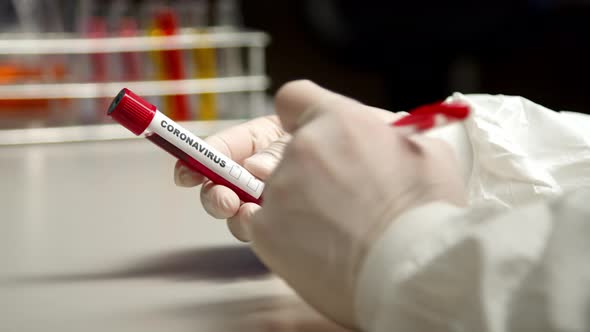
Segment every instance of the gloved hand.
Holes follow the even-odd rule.
[[[240,164],[255,176],[262,180],[266,179],[275,167],[281,157],[284,146],[291,136],[284,131],[276,115],[272,115],[255,119],[220,132],[204,139],[219,151]],[[215,184],[199,173],[190,169],[181,161],[177,161],[174,171],[174,180],[177,185],[185,187],[192,187],[202,184],[200,195],[201,201],[206,211],[212,216],[219,219],[228,219],[228,226],[233,235],[239,239],[245,241],[239,221],[242,216],[249,215],[253,209],[257,207],[256,203],[242,205],[238,196],[227,187]]]
[[[205,139],[210,144],[220,151],[239,163],[255,176],[264,181],[269,176],[281,159],[283,151],[292,136],[284,130],[279,118],[275,115],[255,119],[250,121],[222,131]],[[177,185],[185,187],[193,187],[202,184],[200,195],[200,199],[206,211],[212,216],[219,219],[227,219],[228,228],[235,237],[243,241],[248,241],[240,220],[248,217],[259,207],[254,204],[241,204],[237,195],[226,187],[215,184],[196,172],[185,166],[180,160],[175,164],[174,179]],[[296,81],[295,85],[304,90],[301,94],[291,96],[285,95],[278,101],[282,104],[276,106],[279,108],[294,108],[298,109],[328,96],[335,96],[336,94],[320,87],[309,81]],[[385,123],[391,123],[406,113],[394,113],[384,110],[364,105],[358,104],[362,111],[370,113],[379,118]],[[283,115],[289,117],[289,112]]]
[[[253,249],[269,268],[283,278],[310,304],[339,323],[352,327],[356,326],[353,307],[356,278],[365,255],[376,238],[403,211],[431,201],[442,200],[461,205],[465,198],[463,183],[458,171],[454,155],[448,146],[440,141],[423,137],[404,138],[387,124],[400,115],[378,111],[304,81],[286,84],[277,94],[276,107],[282,126],[275,125],[276,133],[263,137],[245,134],[245,129],[235,128],[209,140],[218,147],[228,144],[224,151],[239,161],[286,135],[279,127],[293,134],[277,167],[266,180],[264,209],[248,202],[239,207],[238,196],[231,198],[231,207],[224,210],[222,200],[232,195],[221,187],[204,185],[203,202],[209,212],[237,212],[237,219],[229,221],[238,237],[252,241]],[[256,167],[255,156],[243,164],[254,173]],[[264,144],[254,145],[246,137],[255,137]],[[192,182],[179,181],[183,183],[196,184],[203,180],[195,176]],[[242,144],[242,149],[233,148]]]

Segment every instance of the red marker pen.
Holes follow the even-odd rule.
[[[111,117],[136,135],[144,135],[151,141],[184,162],[189,167],[199,172],[215,183],[231,188],[244,202],[262,203],[262,194],[265,184],[256,178],[241,166],[166,116],[154,106],[127,89],[123,89],[115,98],[109,108],[108,113]]]
[[[400,134],[407,136],[418,133],[424,132],[433,128],[440,127],[459,121],[463,120],[468,117],[470,113],[470,109],[468,105],[461,103],[441,103],[439,102],[418,107],[409,112],[410,114],[392,123],[392,126],[396,127]]]

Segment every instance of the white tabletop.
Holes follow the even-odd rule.
[[[172,178],[174,159],[145,140],[133,140],[0,146],[0,331],[167,331],[342,331],[305,305],[282,281],[270,274],[245,245],[240,244],[230,236],[224,223],[208,217],[200,207],[197,188],[185,189],[174,186]]]

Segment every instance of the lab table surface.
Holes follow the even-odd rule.
[[[344,331],[303,303],[283,281],[272,275],[245,245],[232,238],[223,222],[209,217],[200,206],[198,188],[178,188],[173,183],[173,158],[143,139],[0,146],[0,308],[0,332],[49,331]]]

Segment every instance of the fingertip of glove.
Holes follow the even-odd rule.
[[[193,171],[189,169],[181,164],[175,168],[174,177],[174,181],[177,186],[184,187],[193,187],[198,185],[202,183],[203,179],[202,175]]]
[[[253,203],[244,203],[240,208],[237,214],[227,219],[227,224],[228,228],[233,236],[239,240],[243,242],[247,242],[251,241],[250,227],[252,217],[261,207]]]
[[[276,166],[278,162],[277,158],[265,152],[261,152],[250,157],[244,160],[244,167],[249,171],[259,178],[261,177],[263,178],[269,175]]]
[[[207,182],[203,187],[201,191],[201,202],[207,213],[217,219],[224,219],[232,217],[238,212],[240,205],[240,201],[237,195],[229,188],[215,184],[211,182]]]

